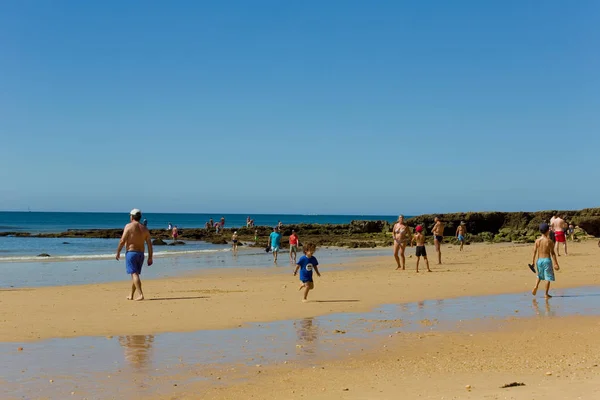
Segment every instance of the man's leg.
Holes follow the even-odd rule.
[[[426,263],[428,273],[429,272],[431,272],[429,265],[428,259],[427,256],[425,256],[423,257]]]
[[[462,252],[464,244],[464,240],[461,240],[460,252],[461,250]]]
[[[419,264],[420,258],[421,257],[417,256],[416,269],[417,274],[419,271]]]
[[[565,255],[569,255],[567,253],[567,242],[565,238],[564,247],[564,251]]]
[[[133,300],[139,301],[144,299],[144,295],[143,294],[141,281],[139,275],[140,274],[134,273],[132,274],[132,278],[134,285],[135,289],[139,292],[139,296],[133,298],[133,292],[132,295]]]
[[[136,289],[135,280],[134,282],[133,273],[132,276],[132,282],[131,291],[128,297],[126,298],[129,300],[133,300]]]
[[[557,241],[555,243],[555,249],[557,256],[560,256],[560,243],[561,242]]]
[[[274,256],[274,263],[277,263],[278,252],[276,251],[273,252]]]
[[[538,278],[537,278],[535,286],[533,290],[532,291],[532,295],[534,295],[534,297],[537,293],[538,288],[541,280]]]
[[[550,298],[553,296],[549,295],[549,292],[551,281],[547,281],[546,283],[546,287],[545,296],[546,298]]]
[[[442,264],[441,257],[441,244],[438,240],[434,240],[436,241],[436,248],[438,255],[438,264]]]

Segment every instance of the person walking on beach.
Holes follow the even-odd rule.
[[[210,218],[209,220],[209,224],[210,228],[213,228],[215,226],[213,218]]]
[[[467,234],[465,223],[461,221],[460,225],[457,228],[456,232],[456,236],[460,244],[460,251],[462,251],[466,237],[466,232]]]
[[[223,215],[220,220],[220,226],[222,230],[225,226],[225,218]]]
[[[423,228],[421,225],[418,225],[415,230],[417,232],[413,236],[411,242],[411,246],[416,242],[416,255],[417,259],[416,266],[416,272],[419,273],[419,266],[420,258],[423,257],[427,267],[427,272],[431,272],[428,261],[425,245],[425,235],[422,234]]]
[[[172,233],[173,241],[176,242],[179,234],[177,225],[176,227],[175,225],[172,230]]]
[[[168,224],[167,230],[170,231],[172,230],[172,225],[170,221]]]
[[[278,227],[274,227],[272,232],[269,237],[269,240],[270,248],[273,253],[274,259],[274,263],[276,264],[282,236],[280,232],[278,231]]]
[[[140,277],[144,260],[144,250],[146,244],[148,249],[148,255],[147,266],[153,265],[153,250],[152,243],[148,229],[139,222],[142,216],[140,209],[133,209],[130,213],[130,222],[125,227],[116,252],[116,261],[120,260],[120,254],[123,247],[126,247],[126,272],[131,275],[132,281],[132,285],[130,294],[126,299],[131,300],[140,301],[144,299]],[[140,293],[134,298],[136,290]]]
[[[550,285],[552,281],[555,281],[554,270],[558,271],[560,269],[554,249],[554,245],[549,237],[550,228],[548,224],[542,223],[539,228],[540,229],[541,237],[537,239],[534,245],[533,262],[530,266],[532,269],[534,264],[537,268],[537,277],[535,286],[532,291],[532,295],[536,296],[539,285],[542,280],[546,281],[545,297],[549,298],[553,297],[549,293]]]
[[[444,223],[442,222],[440,217],[435,217],[434,221],[435,223],[433,228],[431,232],[434,236],[434,242],[436,251],[438,255],[438,264],[442,264],[441,257],[441,245],[443,241],[444,231]]]
[[[289,252],[290,258],[290,262],[296,263],[297,253],[297,249],[299,242],[299,238],[297,234],[296,235],[295,230],[292,230],[292,233],[289,238],[289,242],[290,248]]]
[[[567,247],[566,236],[565,232],[567,225],[563,219],[559,215],[552,221],[551,228],[554,233],[556,245],[556,252],[559,257],[560,255],[560,243],[563,243],[564,247],[564,252],[567,256]]]
[[[232,250],[235,255],[237,253],[238,245],[238,235],[237,231],[235,231],[232,236]]]
[[[300,290],[304,289],[303,298],[302,302],[308,302],[307,296],[310,290],[314,289],[313,274],[313,268],[319,278],[321,275],[318,269],[318,260],[314,256],[316,249],[316,245],[312,243],[306,243],[303,247],[304,254],[297,262],[294,272],[295,277],[300,269],[300,280],[302,284],[299,289]]]
[[[393,251],[397,266],[396,270],[400,269],[405,270],[405,250],[408,240],[410,234],[410,230],[408,226],[404,223],[404,219],[403,215],[400,215],[396,223],[394,224],[392,234],[393,232],[394,246]],[[400,257],[397,255],[400,251]]]
[[[574,225],[571,223],[569,223],[568,230],[569,237],[571,241],[575,241],[574,232]]]
[[[259,230],[255,229],[254,237],[255,241],[255,244],[258,243],[258,231]]]

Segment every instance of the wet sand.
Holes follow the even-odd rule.
[[[484,245],[469,245],[461,254],[455,246],[443,246],[444,265],[431,264],[432,273],[414,271],[415,258],[407,257],[407,271],[396,271],[393,257],[357,258],[356,263],[344,265],[321,265],[322,278],[315,277],[315,290],[310,293],[310,303],[302,304],[298,278],[292,276],[293,266],[283,261],[276,267],[261,269],[216,270],[189,277],[144,280],[145,302],[134,302],[125,300],[130,282],[72,286],[0,290],[0,319],[3,323],[0,340],[17,342],[59,337],[154,334],[164,332],[181,332],[209,329],[235,328],[249,322],[295,319],[342,312],[364,312],[382,304],[402,303],[422,300],[521,292],[532,289],[535,278],[527,266],[531,259],[532,248],[528,245]],[[599,250],[595,241],[570,244],[571,255],[560,257],[561,268],[554,286],[563,288],[600,283],[600,270],[597,266]],[[429,248],[430,259],[436,253]]]
[[[131,302],[124,299],[129,283],[9,290],[0,292],[1,339],[3,359],[12,360],[1,382],[11,398],[100,398],[111,397],[109,387],[119,396],[156,399],[228,399],[245,398],[268,399],[390,399],[394,398],[425,399],[592,399],[600,397],[600,343],[597,339],[600,321],[597,316],[598,288],[565,289],[600,283],[596,241],[571,245],[571,256],[560,258],[562,272],[557,273],[557,296],[547,302],[539,294],[536,302],[524,292],[530,290],[536,278],[526,266],[531,257],[531,245],[480,245],[467,247],[462,254],[453,246],[444,246],[444,266],[431,265],[434,273],[414,273],[414,258],[407,258],[407,271],[395,271],[392,257],[361,258],[351,265],[322,265],[323,279],[317,279],[311,303],[301,304],[297,281],[289,265],[260,270],[211,271],[197,276],[145,281],[147,302]],[[244,339],[250,322],[277,321],[262,336],[260,330]],[[37,342],[39,338],[115,335],[115,337],[63,339]],[[154,334],[163,332],[191,332],[189,339]],[[215,331],[212,339],[197,330],[235,328],[227,333]],[[499,386],[513,382],[524,382],[527,386],[503,389]],[[490,298],[464,298],[502,293],[518,293]],[[460,323],[450,327],[439,322],[447,317]],[[330,313],[368,312],[372,314],[335,316]],[[211,341],[224,341],[221,350],[211,348]],[[394,306],[413,301],[418,303]]]

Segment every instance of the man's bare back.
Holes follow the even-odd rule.
[[[133,251],[144,252],[145,248],[145,243],[150,240],[150,234],[147,228],[137,221],[133,221],[125,226],[123,234],[121,241],[125,244],[126,251]],[[151,252],[149,255],[151,256]]]
[[[558,217],[554,219],[551,224],[551,229],[555,232],[560,232],[564,230],[566,226],[566,225],[565,221],[562,218]]]

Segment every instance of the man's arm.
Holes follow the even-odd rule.
[[[413,246],[413,242],[415,242],[415,235],[413,235],[410,243],[411,248]]]
[[[459,232],[460,228],[461,227],[457,227],[456,233],[455,236],[458,237]]]
[[[153,264],[153,247],[149,231],[147,231],[146,239],[146,243],[148,248],[148,259],[147,263],[149,267],[150,266]]]
[[[123,247],[126,243],[126,239],[128,231],[128,227],[127,225],[124,229],[121,239],[120,239],[116,253],[116,260],[119,260],[120,258],[120,254]]]
[[[536,261],[536,257],[538,249],[538,241],[537,239],[534,245],[534,249],[532,261],[532,264],[535,265]]]

